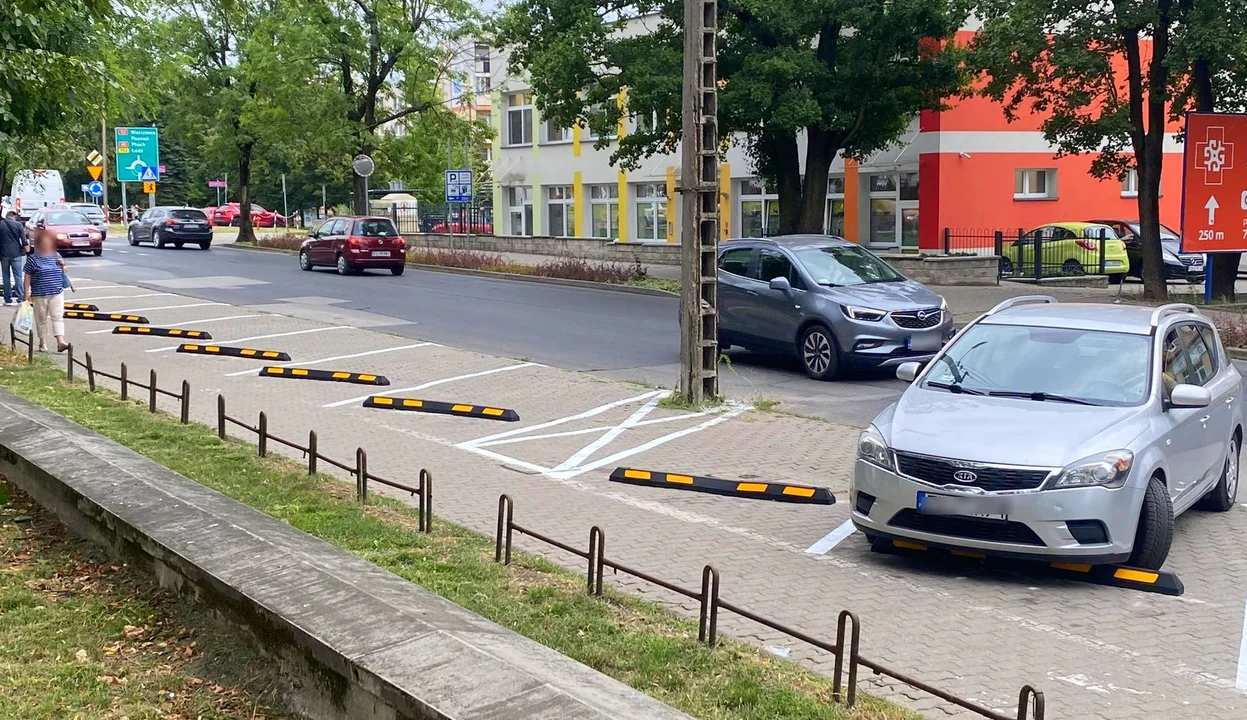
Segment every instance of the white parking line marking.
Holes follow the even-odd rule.
[[[483,442],[473,443],[477,447],[486,447],[498,445],[511,444],[529,441],[604,432],[608,430],[613,426],[597,426],[591,428],[519,437]],[[641,427],[700,417],[711,414],[712,410],[647,420],[636,423],[633,427]]]
[[[824,555],[835,547],[842,541],[854,533],[856,530],[851,520],[846,520],[841,524],[808,548],[805,552],[811,554]]]
[[[71,296],[70,302],[84,302],[96,300],[117,299],[135,299],[151,297],[173,296],[173,293],[156,292],[158,293],[150,293],[134,295],[118,295],[96,296],[81,298],[75,296]]]
[[[554,472],[560,472],[575,468],[590,457],[595,452],[611,442],[621,434],[641,421],[656,408],[661,399],[669,395],[669,392],[664,392],[651,399],[621,423],[613,427],[596,440],[587,445],[554,468]]]
[[[346,329],[354,329],[350,326],[331,326],[329,327],[316,328],[280,333],[268,334],[264,335],[247,337],[224,341],[212,341],[216,345],[227,345],[242,342],[279,337],[284,337],[317,332]],[[181,344],[152,349],[145,351],[149,353],[162,352],[176,350]]]
[[[323,405],[322,408],[333,408],[360,402],[374,395],[387,396],[405,392],[421,390],[431,387],[460,380],[489,375],[534,366],[535,363],[524,362],[516,365],[506,366],[478,372],[431,381],[417,386],[389,390],[377,393],[373,393]]]
[[[113,285],[100,285],[75,287],[75,290],[107,290],[130,289],[142,289],[135,286],[131,286],[115,284]],[[80,280],[87,281],[87,278],[78,278]]]
[[[274,367],[304,367],[332,361],[368,356],[391,352],[424,347],[435,345],[429,341],[402,346],[324,358],[308,361],[284,363]],[[257,373],[266,365],[258,367],[226,374],[226,378]]]
[[[489,444],[494,444],[493,441],[556,426],[597,415],[617,407],[647,400],[662,393],[664,391],[652,391],[634,397],[616,401],[588,410],[578,414],[542,423],[532,426],[507,431],[461,443],[457,446],[468,449],[477,448]]]
[[[222,306],[226,303],[214,302],[202,302],[200,303],[184,304],[180,305],[162,306],[135,308],[117,311],[117,313],[132,313],[144,311],[169,310],[175,309],[192,308],[210,306]]]
[[[1240,640],[1240,647],[1235,684],[1236,690],[1247,692],[1247,605],[1245,605],[1243,625]]]
[[[186,324],[192,323],[196,325],[207,323],[231,320],[240,319],[262,317],[259,315],[237,315],[233,316],[229,316],[196,320],[190,321]],[[112,328],[90,331],[83,334],[98,334],[113,333]],[[150,325],[150,327],[158,327],[163,328],[174,327],[178,327],[178,324],[164,324],[160,325]]]

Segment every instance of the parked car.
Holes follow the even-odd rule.
[[[235,202],[215,207],[209,217],[213,225],[222,226],[238,226],[241,222],[241,204]],[[279,213],[265,209],[257,204],[251,204],[251,219],[254,227],[273,227],[286,225],[286,218]]]
[[[875,254],[853,243],[831,236],[800,235],[757,239],[735,239],[720,244],[718,255],[719,347],[735,345],[756,351],[796,354],[808,376],[821,380],[835,379],[844,369],[888,367],[910,360],[929,360],[953,333],[952,317],[943,298],[919,283],[908,279]]]
[[[195,244],[205,251],[210,248],[213,236],[212,228],[203,212],[197,208],[158,206],[149,209],[138,219],[130,224],[127,231],[129,245],[136,246],[143,242],[153,243],[157,248],[165,248],[169,243],[180,249],[186,244]]]
[[[1205,277],[1206,259],[1202,253],[1181,253],[1181,237],[1175,232],[1162,224],[1160,228],[1165,280],[1184,280],[1191,283],[1202,283]],[[1140,242],[1141,238],[1138,221],[1097,220],[1093,222],[1110,226],[1124,242],[1130,261],[1129,275],[1142,279],[1142,254]]]
[[[1130,269],[1130,260],[1124,244],[1112,228],[1104,224],[1080,222],[1060,222],[1041,226],[1026,233],[1019,239],[1005,241],[1002,251],[1001,272],[1006,276],[1016,274],[1033,275],[1035,264],[1035,249],[1037,241],[1041,248],[1041,271],[1044,276],[1098,274],[1101,250],[1103,254],[1105,273],[1111,282],[1120,284]]]
[[[388,217],[342,217],[328,219],[312,232],[302,244],[299,254],[299,263],[302,270],[309,271],[318,266],[336,267],[339,274],[347,275],[371,268],[389,269],[394,276],[402,275],[405,268],[406,243]]]
[[[90,203],[64,203],[53,206],[56,209],[70,210],[79,212],[85,216],[91,223],[95,227],[100,231],[102,237],[106,239],[108,226],[108,221],[102,209],[97,205]]]
[[[32,232],[38,230],[51,232],[55,236],[57,250],[63,254],[70,252],[90,252],[99,257],[102,253],[103,233],[90,222],[82,213],[72,210],[42,208],[33,212],[26,225]]]
[[[1155,308],[1101,304],[1059,304],[1052,297],[1028,296],[1006,300],[966,327],[923,371],[916,363],[899,366],[897,375],[913,384],[861,434],[850,494],[853,522],[872,543],[898,538],[927,545],[1042,560],[1095,564],[1124,562],[1149,569],[1161,568],[1172,542],[1175,516],[1195,506],[1225,513],[1236,503],[1244,405],[1241,375],[1228,360],[1215,327],[1191,305],[1173,304]]]

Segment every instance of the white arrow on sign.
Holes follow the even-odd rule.
[[[1208,212],[1208,225],[1215,225],[1215,217],[1216,211],[1219,207],[1219,204],[1214,195],[1210,197],[1204,207]]]

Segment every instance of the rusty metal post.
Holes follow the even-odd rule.
[[[190,403],[190,387],[188,381],[183,379],[180,396],[180,422],[187,425],[189,421]]]
[[[88,351],[85,355],[85,361],[87,376],[89,391],[94,393],[96,389],[92,357]]]
[[[28,347],[28,364],[33,364],[33,359],[35,347],[35,334],[33,330],[28,333],[27,343]]]
[[[860,640],[860,623],[855,614],[848,610],[842,610],[838,617],[836,643],[833,684],[833,698],[850,707],[854,705],[855,701],[858,659]],[[849,640],[848,663],[849,667],[847,689],[842,687],[842,672],[845,661],[845,632],[847,623],[851,623]]]
[[[120,394],[123,401],[128,399],[128,372],[127,365],[123,362],[120,369]]]
[[[265,411],[259,412],[258,427],[258,456],[264,458],[267,454],[267,417]]]
[[[362,504],[367,502],[367,458],[366,451],[362,448],[357,448],[356,455],[357,495],[357,501]]]
[[[604,554],[605,536],[604,532],[600,527],[595,525],[590,530],[589,536],[588,563],[588,572],[586,581],[587,594],[601,596],[602,592],[604,563]]]
[[[495,562],[501,562],[509,566],[511,560],[511,551],[513,516],[513,503],[508,495],[502,493],[499,497],[499,503],[495,552]]]
[[[9,329],[10,351],[15,353],[16,349],[16,336],[15,327],[13,323],[9,323]]]
[[[1025,685],[1020,689],[1017,720],[1044,720],[1045,712],[1045,702],[1043,693],[1036,690],[1030,685]],[[1034,715],[1027,716],[1028,707],[1032,705],[1031,700],[1033,700]]]
[[[317,462],[318,458],[317,443],[317,436],[315,431],[309,431],[308,450],[308,475],[314,475],[317,471]]]
[[[699,619],[699,641],[713,648],[717,643],[717,615],[719,600],[719,572],[715,566],[707,565],[703,567]]]
[[[73,382],[74,362],[73,349],[73,345],[71,342],[66,350],[67,354],[67,367],[66,371],[67,383],[72,384]]]
[[[151,369],[149,377],[149,411],[154,414],[157,410],[157,373],[155,369]]]
[[[419,530],[426,533],[431,533],[433,524],[433,477],[431,472],[426,469],[422,469],[419,476],[421,492],[419,496]]]
[[[218,437],[223,441],[226,437],[226,424],[225,399],[223,394],[218,394],[217,405],[217,429]]]

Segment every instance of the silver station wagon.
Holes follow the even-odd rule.
[[[898,538],[935,546],[1032,559],[1127,564],[1159,569],[1169,553],[1176,516],[1193,507],[1225,512],[1235,505],[1244,410],[1242,378],[1226,356],[1215,327],[1191,305],[1173,304],[1155,308],[1101,304],[1061,304],[1046,295],[1006,300],[962,330],[924,369],[913,363],[899,366],[897,375],[913,384],[861,434],[850,494],[853,524],[872,542]]]

